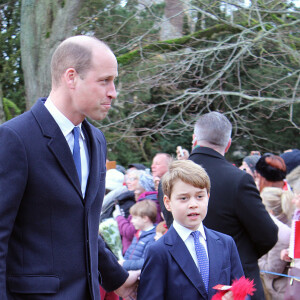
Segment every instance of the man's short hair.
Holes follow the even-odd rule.
[[[209,112],[199,117],[195,125],[194,129],[194,133],[196,137],[198,142],[205,141],[213,145],[224,148],[227,146],[230,139],[232,130],[232,126],[229,120],[222,114],[218,112]]]
[[[157,214],[157,208],[156,203],[152,200],[143,200],[134,204],[134,205],[130,207],[130,214],[133,216],[145,217],[146,216],[150,219],[152,223],[155,223],[156,222]]]
[[[88,70],[92,67],[93,48],[88,44],[85,45],[83,42],[79,42],[75,40],[71,37],[62,42],[57,48],[54,52],[51,61],[51,70],[52,80],[54,85],[59,86],[61,77],[65,71],[69,68],[74,68],[83,80]],[[94,37],[90,36],[85,36],[83,37],[90,40],[94,40],[105,47],[110,49],[108,45]]]
[[[169,166],[169,171],[164,174],[162,178],[162,189],[164,194],[170,198],[171,196],[174,185],[177,180],[180,180],[197,188],[202,188],[200,189],[206,188],[208,194],[210,191],[210,179],[207,173],[204,168],[190,160],[179,160],[174,162]]]
[[[158,154],[157,152],[153,158],[157,157],[155,156],[160,156],[161,155],[165,156],[166,162],[167,160],[169,164],[170,163],[174,160],[173,159],[172,155],[171,155],[167,153],[159,152]]]

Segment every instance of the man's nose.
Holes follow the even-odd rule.
[[[112,99],[116,99],[117,95],[117,91],[116,91],[114,82],[111,82],[110,86],[109,84],[108,93],[107,91],[108,96]]]

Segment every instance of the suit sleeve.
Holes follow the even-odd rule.
[[[115,256],[108,248],[100,236],[98,236],[98,256],[99,254],[98,262],[98,269],[100,273],[100,283],[107,292],[115,290],[121,286],[126,280],[129,275],[127,271],[119,264]]]
[[[230,279],[231,283],[235,280],[241,278],[244,274],[242,266],[238,252],[236,245],[233,239],[230,236],[231,244],[231,258],[230,256],[231,262],[231,272]]]
[[[137,300],[145,300],[143,299],[152,300],[164,300],[165,298],[164,296],[165,284],[167,281],[167,261],[163,251],[161,248],[157,247],[155,243],[153,245],[149,246],[146,252],[144,264],[141,272],[140,281],[138,289]]]
[[[266,253],[276,244],[277,240],[278,228],[271,218],[269,214],[266,210],[263,204],[257,188],[252,177],[246,173],[242,177],[238,186],[236,206],[236,213],[255,246],[258,258]]]
[[[12,130],[6,126],[1,125],[0,128],[0,196],[0,270],[0,299],[6,299],[6,259],[9,239],[13,229],[16,217],[23,195],[26,186],[28,171],[27,160],[25,148],[19,136]]]

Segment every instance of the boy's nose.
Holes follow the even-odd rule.
[[[192,197],[190,200],[189,205],[191,207],[197,207],[198,205],[198,200],[197,202],[196,198]]]

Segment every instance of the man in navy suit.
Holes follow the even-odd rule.
[[[231,285],[233,281],[243,276],[243,271],[235,243],[231,237],[204,227],[202,222],[206,215],[210,189],[210,180],[204,169],[190,160],[176,161],[171,164],[168,171],[162,178],[162,187],[164,195],[165,208],[172,213],[174,220],[172,225],[165,235],[156,242],[148,247],[138,289],[138,300],[157,300],[210,299],[217,292],[212,288],[218,284]],[[202,248],[203,257],[198,257],[199,252],[196,248]],[[227,295],[225,299],[233,299],[231,295]],[[194,237],[195,232],[200,236]],[[205,260],[207,265],[202,265]]]
[[[83,36],[76,36],[67,39],[60,44],[54,53],[51,62],[52,88],[48,98],[39,99],[31,110],[0,126],[0,280],[0,299],[61,300],[77,300],[100,299],[99,282],[107,291],[114,290],[122,297],[133,295],[138,274],[128,272],[123,269],[98,235],[99,216],[105,189],[106,159],[106,142],[102,132],[94,127],[85,119],[102,120],[107,114],[112,102],[116,97],[114,80],[118,74],[116,58],[107,45],[93,37]],[[73,131],[74,127],[78,128],[79,170],[75,165],[72,154],[76,140]]]

